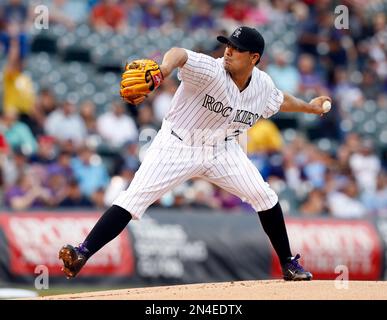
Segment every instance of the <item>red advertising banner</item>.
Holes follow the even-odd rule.
[[[347,273],[350,279],[357,280],[379,280],[381,275],[381,255],[383,251],[381,243],[374,225],[367,221],[341,220],[299,220],[287,219],[287,227],[292,250],[293,254],[300,253],[301,257],[300,262],[304,268],[313,273],[314,279],[334,279],[342,277]],[[281,278],[282,274],[279,261],[274,251],[272,251],[272,276]]]
[[[65,244],[77,245],[83,241],[96,222],[99,217],[99,214],[71,213],[34,213],[33,214],[23,213],[14,213],[11,215],[0,215],[0,227],[3,229],[8,242],[10,265],[10,272],[16,275],[30,275],[34,273],[36,266],[43,265],[48,268],[50,275],[62,275],[61,266],[61,262],[58,258],[58,251]],[[80,277],[85,276],[99,276],[103,275],[126,276],[131,276],[134,272],[134,257],[128,231],[126,228],[121,234],[98,252],[92,257],[79,275]]]

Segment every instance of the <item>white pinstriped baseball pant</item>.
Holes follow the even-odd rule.
[[[192,146],[186,144],[171,133],[171,129],[165,122],[146,153],[144,160],[135,175],[133,180],[127,190],[121,192],[113,202],[114,205],[118,205],[131,213],[133,219],[139,220],[149,206],[167,192],[185,181],[194,177],[199,177],[217,185],[247,202],[257,211],[263,211],[272,208],[278,201],[278,196],[263,179],[258,170],[248,158],[238,143],[234,139],[217,146]]]

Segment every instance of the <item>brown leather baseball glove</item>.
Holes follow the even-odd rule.
[[[139,60],[135,60],[131,62],[126,64],[125,69],[122,75],[120,94],[123,99],[128,102],[132,104],[136,105],[142,102],[148,94],[160,86],[163,80],[164,79],[159,66],[155,61],[148,59],[141,59]]]

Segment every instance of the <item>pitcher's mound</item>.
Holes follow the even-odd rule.
[[[119,300],[123,299],[128,300],[238,300],[317,300],[339,300],[343,299],[348,300],[352,299],[371,300],[377,299],[382,300],[387,300],[387,282],[381,281],[350,281],[346,283],[331,281],[287,282],[282,280],[269,280],[265,281],[247,281],[185,285],[154,287],[91,292],[41,297],[37,299],[78,299]]]

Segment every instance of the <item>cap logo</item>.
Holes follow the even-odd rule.
[[[240,34],[241,34],[242,28],[239,28],[234,32],[233,37],[238,38],[239,38]]]

